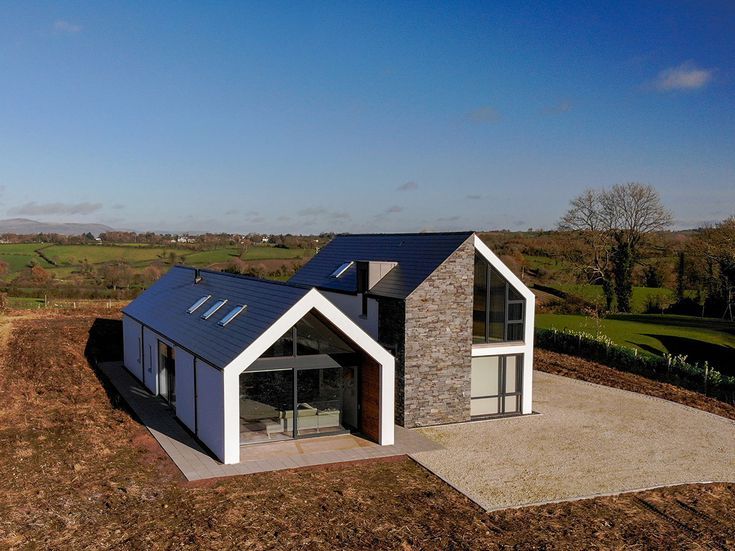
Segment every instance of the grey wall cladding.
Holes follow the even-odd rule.
[[[397,408],[402,414],[396,418],[398,423],[408,427],[468,421],[470,417],[470,391],[474,262],[474,244],[471,236],[429,276],[405,301],[405,339],[403,352],[399,357],[396,382],[397,392]]]

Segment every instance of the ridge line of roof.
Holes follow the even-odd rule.
[[[204,268],[200,268],[184,265],[176,265],[172,268],[179,269],[190,270],[194,272],[199,271],[199,273],[207,273],[222,276],[226,276],[238,279],[264,283],[301,290],[308,290],[314,287],[302,284],[298,284],[273,280],[271,280],[243,274],[236,274],[228,272],[215,270]]]
[[[371,237],[394,236],[426,236],[449,235],[470,235],[477,232],[473,230],[463,230],[465,231],[441,232],[397,232],[375,233],[343,233],[335,234],[335,238],[338,237]]]

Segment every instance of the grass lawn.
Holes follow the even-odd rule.
[[[670,289],[662,288],[634,287],[631,302],[633,313],[645,313],[649,297],[660,297],[665,302],[674,300],[674,294]],[[604,305],[605,301],[602,286],[598,285],[580,284],[560,284],[558,285],[551,285],[555,288],[580,297],[589,302],[595,304]]]
[[[272,247],[250,247],[244,256],[243,260],[262,260],[283,259],[306,258],[311,257],[314,253],[314,249],[287,249]],[[212,250],[190,253],[185,256],[185,264],[197,266],[206,266],[211,264],[227,262],[239,256],[239,249],[236,247],[227,247]]]
[[[149,247],[118,245],[93,245],[53,245],[44,249],[44,254],[60,265],[78,265],[86,259],[89,263],[94,264],[123,260],[132,264],[139,263],[148,263],[156,260],[167,259],[168,254],[173,250],[161,247]],[[180,250],[176,250],[177,254],[181,254]]]
[[[712,319],[707,319],[685,316],[661,315],[614,315],[604,319],[596,319],[578,315],[537,314],[536,319],[536,326],[540,328],[550,328],[579,330],[594,334],[600,331],[618,344],[637,348],[643,351],[659,355],[665,352],[687,355],[691,361],[707,361],[721,369],[724,373],[735,374],[735,323]]]

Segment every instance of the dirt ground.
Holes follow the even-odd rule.
[[[119,322],[96,320],[93,312],[12,312],[0,319],[0,548],[60,549],[99,548],[143,549],[218,548],[257,549],[484,549],[735,548],[735,484],[684,486],[634,494],[485,514],[481,509],[409,459],[390,462],[372,462],[244,476],[197,484],[186,483],[152,437],[122,408],[114,393],[105,387],[85,358],[85,350],[111,360],[118,354]],[[110,311],[100,310],[96,316],[110,318]]]
[[[670,384],[654,381],[638,375],[623,372],[599,363],[568,355],[536,348],[534,358],[534,369],[550,373],[649,395],[675,402],[735,420],[735,406],[690,390],[683,389]]]

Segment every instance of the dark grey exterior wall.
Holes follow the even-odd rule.
[[[396,365],[396,423],[410,427],[466,421],[470,419],[470,391],[472,332],[472,311],[474,264],[474,250],[473,239],[469,238],[433,272],[430,276],[403,301],[384,299],[380,301],[379,340],[384,346],[395,347]]]
[[[397,424],[404,425],[404,389],[405,373],[404,368],[405,346],[405,301],[401,299],[387,298],[380,297],[378,301],[378,342],[391,351],[395,358],[395,419]]]

